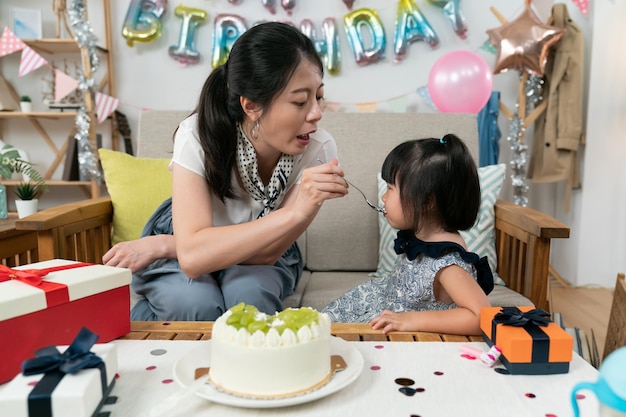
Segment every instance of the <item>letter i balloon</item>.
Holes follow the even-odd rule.
[[[178,44],[169,47],[168,52],[171,57],[184,65],[197,63],[200,55],[195,46],[194,37],[197,26],[205,21],[207,17],[207,12],[203,10],[185,6],[181,4],[175,8],[174,15],[182,19],[179,40]]]

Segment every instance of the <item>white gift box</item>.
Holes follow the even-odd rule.
[[[51,394],[51,417],[91,417],[102,405],[113,386],[118,367],[116,346],[112,344],[96,344],[89,350],[102,359],[105,365],[107,386],[103,388],[101,371],[97,368],[83,369],[74,374],[65,374]],[[28,398],[38,382],[43,378],[44,374],[26,376],[20,374],[0,388],[0,416],[23,417],[48,417],[40,414],[29,414]],[[64,352],[67,346],[58,348],[60,352]]]
[[[106,343],[130,332],[130,289],[131,273],[129,269],[101,265],[83,264],[72,261],[56,259],[22,266],[4,272],[7,276],[23,270],[50,270],[42,279],[42,285],[36,286],[30,285],[15,278],[0,282],[0,350],[0,384],[8,381],[20,372],[21,363],[26,359],[33,356],[34,350],[51,345],[69,345],[82,327],[86,327],[99,336],[98,343]],[[69,266],[80,266],[69,269],[57,270]]]

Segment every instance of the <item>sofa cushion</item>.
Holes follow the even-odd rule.
[[[107,190],[111,198],[113,209],[113,220],[112,245],[120,242],[139,238],[142,230],[148,218],[165,199],[171,196],[172,190],[172,175],[168,168],[169,158],[140,158],[121,152],[100,148],[99,154],[103,169]]]
[[[503,283],[496,273],[497,267],[497,260],[495,244],[495,212],[494,206],[504,182],[505,164],[483,166],[478,169],[481,191],[481,206],[476,224],[469,231],[461,231],[462,236],[466,243],[469,251],[474,252],[481,256],[487,256],[491,268],[494,273],[494,280],[498,283]],[[380,276],[388,274],[393,268],[396,256],[393,246],[397,230],[391,227],[383,216],[379,216],[378,222],[379,230],[379,254],[377,271],[371,275]],[[386,189],[386,183],[381,177],[379,172],[377,177],[378,187],[378,203],[383,204],[381,199]]]
[[[297,306],[308,306],[316,309],[321,310],[338,297],[347,291],[360,284],[372,279],[367,272],[314,272],[300,284],[306,284],[304,288],[299,287],[296,291],[296,295],[289,296],[283,303],[285,308]],[[508,307],[519,306],[533,306],[532,301],[520,294],[505,286],[500,285],[496,285],[493,291],[488,295],[488,299],[492,306],[504,306]],[[300,304],[296,304],[298,296],[300,298]]]

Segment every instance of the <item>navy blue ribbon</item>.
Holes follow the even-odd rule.
[[[458,252],[462,259],[467,262],[473,264],[477,272],[477,282],[486,295],[493,291],[494,285],[493,274],[490,268],[487,257],[482,257],[472,252],[467,252],[463,247],[456,243],[452,242],[426,242],[421,240],[416,237],[413,231],[407,230],[399,230],[394,243],[394,249],[397,254],[405,253],[408,259],[412,261],[419,255],[422,254],[431,258],[439,258],[448,253],[454,252]]]
[[[541,309],[533,309],[523,313],[518,307],[502,307],[501,311],[495,315],[492,324],[492,332],[491,337],[493,342],[497,345],[496,333],[497,325],[500,324],[521,327],[532,337],[532,342],[531,361],[535,363],[547,363],[549,358],[550,338],[540,327],[546,327],[550,322],[550,314]]]
[[[36,357],[22,362],[22,373],[26,376],[44,373],[44,377],[40,380],[30,393],[28,397],[28,410],[30,416],[47,417],[52,417],[52,402],[51,397],[54,390],[66,374],[73,374],[83,369],[96,368],[100,370],[102,390],[104,396],[107,389],[107,378],[105,365],[101,358],[89,351],[98,338],[96,334],[83,327],[69,347],[61,354],[54,345],[40,349],[35,352]]]
[[[505,307],[501,311],[495,315],[495,319],[500,323],[513,326],[522,327],[528,324],[546,327],[550,322],[550,314],[543,310],[535,308],[526,312],[523,312],[516,307],[509,308]]]

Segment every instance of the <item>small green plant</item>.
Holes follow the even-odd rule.
[[[20,158],[19,150],[13,146],[6,144],[0,150],[0,176],[10,179],[13,173],[20,173],[28,177],[29,181],[22,183],[16,188],[35,188],[30,192],[35,191],[37,196],[48,190],[44,177],[35,169],[31,163]],[[30,187],[22,187],[23,184],[30,184]],[[16,189],[16,193],[21,199],[25,199],[18,194]],[[32,197],[29,199],[38,198],[36,197]],[[26,191],[24,194],[29,195]]]
[[[41,194],[47,190],[47,187],[45,183],[37,183],[28,181],[30,182],[21,182],[15,189],[15,194],[19,199],[24,200],[30,200],[37,199]]]
[[[23,102],[31,102],[31,98],[28,96],[21,96],[20,101]]]

